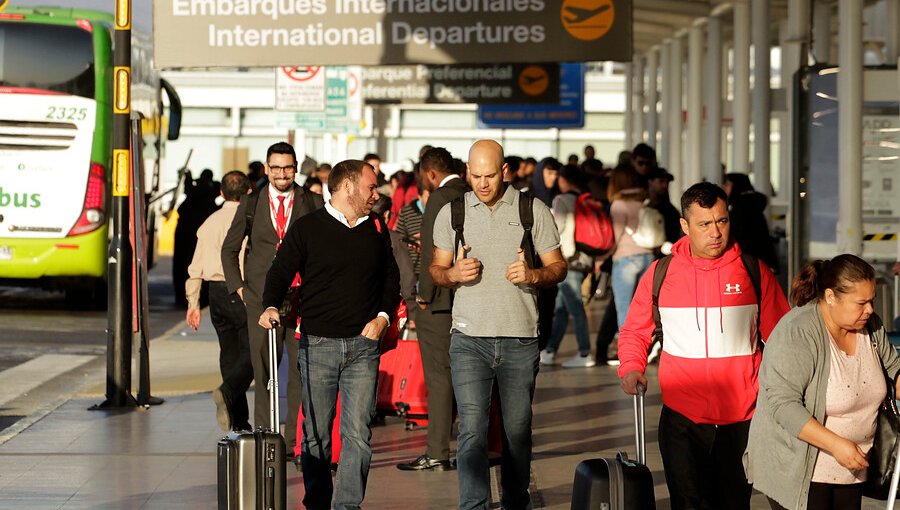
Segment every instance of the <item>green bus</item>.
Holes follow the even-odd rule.
[[[0,285],[34,286],[65,291],[68,302],[105,306],[111,194],[113,47],[114,23],[112,14],[92,10],[42,7],[11,7],[0,13]],[[180,122],[180,102],[172,89],[153,68],[150,39],[134,32],[132,46],[132,111],[143,115],[143,152],[147,194],[148,258],[152,260],[159,218],[158,203],[150,197],[158,192],[164,138],[176,139]],[[162,136],[164,120],[162,94],[167,93],[169,104],[168,136]]]

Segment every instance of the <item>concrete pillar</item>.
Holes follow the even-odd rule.
[[[387,106],[373,106],[373,114],[374,134],[376,138],[376,153],[384,160],[390,161],[388,154],[388,138],[387,133],[389,121],[391,117],[391,112]]]
[[[669,155],[669,149],[671,133],[671,124],[669,120],[669,113],[671,105],[671,94],[672,90],[671,77],[671,39],[666,39],[660,48],[661,77],[660,84],[660,138],[659,145],[656,149],[660,163],[670,168]]]
[[[658,72],[660,51],[658,47],[655,47],[648,52],[647,75],[647,129],[646,142],[655,149],[658,149],[659,122],[658,105],[659,100],[658,89]]]
[[[671,58],[669,80],[670,84],[669,109],[669,141],[667,163],[669,170],[683,186],[684,181],[682,156],[683,115],[683,37],[672,38],[669,57]],[[676,182],[676,188],[680,187]]]
[[[886,16],[887,18],[885,40],[885,63],[890,64],[895,63],[900,55],[900,0],[886,0]]]
[[[704,71],[704,83],[706,88],[704,93],[706,114],[707,118],[705,144],[706,149],[704,167],[706,180],[715,183],[721,183],[721,148],[722,114],[722,20],[717,17],[709,17],[707,24],[707,44],[706,65]]]
[[[633,135],[634,117],[639,114],[634,110],[633,99],[633,65],[630,63],[625,63],[625,111],[623,117],[624,145],[623,150],[629,150],[634,146],[633,139]]]
[[[750,150],[750,7],[747,0],[736,0],[733,6],[733,26],[734,30],[733,53],[733,91],[732,112],[733,116],[732,129],[732,160],[729,172],[749,173]]]
[[[818,63],[831,63],[831,41],[832,37],[831,26],[831,20],[832,2],[824,0],[815,0],[813,6],[813,55]]]
[[[862,25],[863,0],[840,0],[839,5],[839,56],[840,72],[838,76],[838,104],[839,126],[838,138],[839,168],[839,193],[837,237],[837,252],[862,255],[862,119],[863,93]]]
[[[632,130],[633,135],[632,144],[626,148],[630,151],[636,144],[644,141],[644,90],[644,63],[642,57],[637,53],[632,64],[633,88],[632,110],[634,111]]]
[[[771,108],[770,85],[771,68],[770,55],[770,25],[769,0],[752,0],[751,6],[752,10],[752,40],[754,56],[754,85],[752,93],[752,113],[754,136],[753,165],[757,191],[770,197],[771,193],[770,183],[771,179],[770,156],[770,112]],[[790,171],[786,168],[781,168],[782,173]]]
[[[703,61],[703,24],[696,23],[690,28],[688,45],[687,100],[687,139],[688,155],[683,175],[682,189],[686,189],[692,184],[700,181],[702,176],[702,141],[703,110],[702,105]]]

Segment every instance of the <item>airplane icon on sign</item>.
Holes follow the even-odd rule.
[[[604,12],[610,8],[609,4],[600,6],[596,9],[586,9],[569,6],[565,7],[565,9],[568,13],[573,15],[573,17],[567,16],[565,17],[565,21],[572,24],[576,23],[580,23],[585,21]]]
[[[533,76],[523,75],[523,81],[528,85],[530,85],[536,83],[545,79],[546,75]]]

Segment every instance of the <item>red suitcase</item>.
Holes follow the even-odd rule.
[[[407,419],[407,428],[427,425],[427,393],[418,341],[399,339],[396,348],[382,354],[379,368],[377,402],[376,407],[378,413],[390,415],[398,415]]]

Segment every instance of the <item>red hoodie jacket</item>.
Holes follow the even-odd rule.
[[[763,355],[757,346],[757,300],[752,283],[740,258],[740,248],[734,243],[717,259],[696,258],[691,255],[689,238],[684,237],[674,245],[672,260],[659,294],[659,308],[664,338],[658,373],[663,404],[697,423],[724,425],[748,420],[752,417],[758,392],[758,370]],[[652,317],[652,290],[655,261],[640,280],[619,337],[619,377],[635,370],[643,373],[647,364],[647,352],[655,326]],[[789,309],[785,296],[769,267],[760,261],[762,299],[759,303],[761,336],[766,340],[775,325]]]

